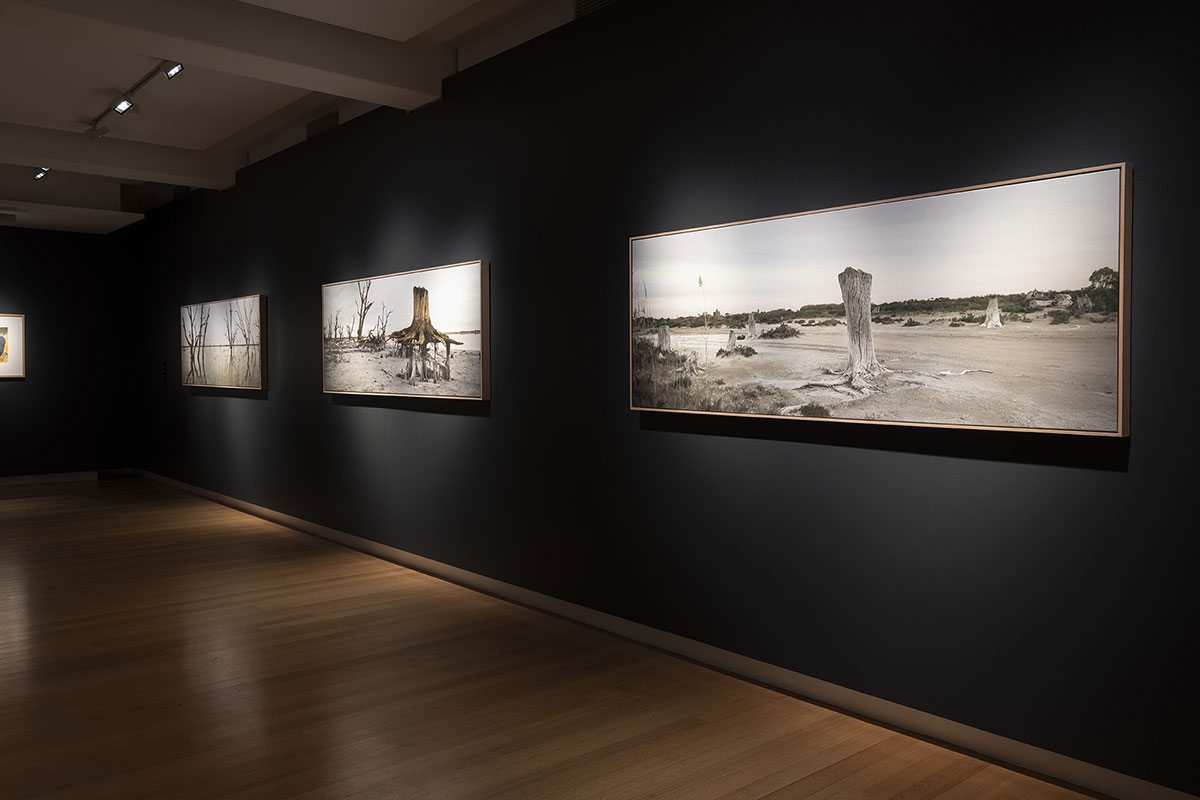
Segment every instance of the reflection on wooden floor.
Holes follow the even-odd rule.
[[[811,798],[1060,799],[1084,796],[736,679],[582,626],[504,602],[138,478],[53,486],[0,487],[0,797],[61,799],[278,798],[434,799]]]

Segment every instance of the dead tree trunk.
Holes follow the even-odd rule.
[[[371,285],[371,280],[366,280],[357,282],[359,298],[356,310],[356,314],[358,318],[357,333],[357,338],[361,340],[363,335],[363,326],[368,312],[375,302],[368,300],[369,293]]]
[[[727,344],[725,349],[730,352],[734,351],[737,345],[736,335],[735,331],[731,329],[729,332],[729,336]]]
[[[988,304],[985,316],[985,321],[980,326],[989,329],[1002,327],[1002,323],[998,306],[998,298],[992,297]]]
[[[658,330],[658,342],[657,346],[660,351],[667,352],[671,350],[671,341],[669,328],[665,325],[661,325]]]
[[[757,332],[754,312],[749,312],[748,323],[748,338],[752,339],[757,338]]]
[[[422,287],[413,287],[413,318],[409,327],[391,334],[391,338],[398,342],[409,358],[408,365],[400,374],[411,382],[445,379],[450,379],[450,344],[463,344],[436,330],[431,323],[428,291]],[[444,347],[446,356],[444,364],[437,364],[436,347],[439,343]]]
[[[229,354],[231,361],[233,356],[233,349],[236,330],[234,319],[234,312],[233,303],[231,302],[225,307],[224,323],[229,349]]]
[[[871,326],[871,295],[872,275],[863,271],[847,267],[838,277],[845,308],[848,337],[849,363],[846,372],[850,385],[858,389],[870,388],[868,379],[882,374],[884,369],[876,357]]]
[[[201,381],[205,380],[204,348],[207,334],[207,330],[212,310],[210,306],[202,305],[200,308],[200,323],[198,331],[198,338],[197,373]]]
[[[185,309],[186,315],[186,320],[181,320],[184,342],[187,348],[189,360],[189,369],[183,383],[193,383],[197,372],[198,344],[198,327],[199,323],[196,306],[190,306]]]
[[[381,345],[385,344],[386,328],[390,319],[393,309],[388,309],[385,301],[382,305],[380,314],[377,319],[378,339]]]
[[[1077,309],[1080,314],[1087,314],[1092,312],[1094,307],[1090,297],[1085,294],[1080,294],[1076,299],[1076,303]]]

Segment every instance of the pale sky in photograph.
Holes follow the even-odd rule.
[[[375,303],[368,312],[363,328],[364,335],[375,326],[385,304],[391,312],[386,333],[402,330],[411,324],[413,312],[413,287],[424,287],[429,293],[430,321],[442,333],[479,330],[481,326],[480,268],[479,261],[463,265],[404,273],[383,278],[372,279],[368,301]],[[341,308],[340,325],[352,324],[357,332],[358,281],[323,286],[323,328],[329,324],[329,319]]]
[[[730,313],[842,302],[836,275],[849,266],[873,274],[872,302],[1028,292],[1034,289],[1072,289],[1086,286],[1091,272],[1100,267],[1118,268],[1119,234],[1119,169],[1076,175],[703,230],[634,240],[632,244],[633,290],[640,297],[644,281],[649,317],[671,317],[701,313],[702,299],[698,279],[703,276],[705,310]]]
[[[205,346],[228,346],[231,341],[226,329],[226,311],[232,306],[241,309],[244,314],[251,315],[250,336],[250,344],[257,344],[261,335],[259,313],[259,296],[253,296],[245,298],[236,298],[231,300],[185,306],[180,311],[181,347],[187,347],[182,331],[188,326],[188,308],[193,308],[198,321],[202,309],[209,314],[208,326],[205,335]],[[232,323],[235,326],[232,335],[233,344],[245,344],[245,340],[236,327],[237,319],[235,316]]]

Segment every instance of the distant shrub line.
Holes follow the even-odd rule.
[[[1020,315],[1040,309],[1026,293],[983,295],[955,298],[943,297],[887,302],[873,305],[873,320],[882,324],[899,323],[916,315],[929,314],[959,314],[962,322],[983,321],[982,313],[974,313],[986,308],[991,298],[996,296],[1001,314]],[[783,308],[754,312],[756,323],[762,325],[829,325],[838,324],[837,319],[845,316],[844,303],[804,305],[797,309]],[[1064,293],[1074,298],[1086,295],[1091,302],[1092,310],[1100,314],[1119,311],[1119,297],[1115,279],[1108,276],[1112,271],[1098,270],[1093,276],[1094,285],[1071,290],[1035,291],[1032,296],[1050,299]],[[642,322],[650,326],[736,328],[748,327],[749,312],[729,313],[714,310],[710,315],[701,314],[668,318],[643,318]]]

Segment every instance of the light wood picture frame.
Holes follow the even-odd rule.
[[[265,333],[264,322],[266,303],[264,295],[255,294],[240,297],[181,306],[180,313],[182,382],[183,386],[260,391],[264,389]]]
[[[487,261],[477,260],[324,284],[322,288],[322,386],[325,393],[475,400],[490,400],[490,266]]]
[[[0,378],[25,378],[25,316],[21,314],[0,314]]]
[[[1131,166],[1118,163],[899,198],[630,238],[630,408],[636,410],[871,424],[961,428],[1121,437],[1129,434],[1129,396]]]

